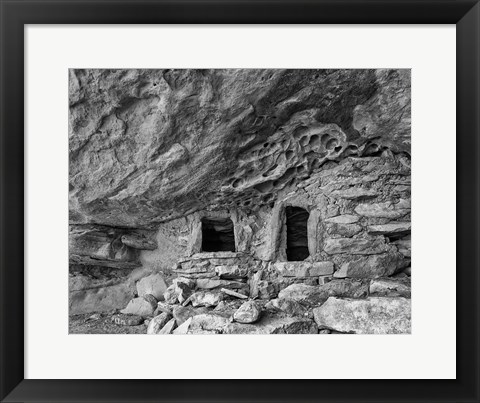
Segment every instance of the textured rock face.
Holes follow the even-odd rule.
[[[411,303],[409,299],[403,298],[387,298],[373,297],[361,300],[339,299],[331,296],[320,308],[314,309],[314,317],[319,328],[326,328],[345,333],[383,334],[404,333],[411,333]]]
[[[408,70],[245,70],[69,70],[70,219],[72,223],[91,223],[128,227],[144,227],[219,203],[233,202],[247,194],[258,203],[263,203],[257,192],[270,188],[275,180],[289,182],[295,172],[329,160],[338,160],[350,154],[365,155],[386,147],[395,152],[410,151],[410,74]]]
[[[118,285],[75,291],[70,291],[69,296],[69,314],[82,314],[92,312],[97,312],[108,311],[114,309],[120,309],[126,306],[126,305],[134,295],[134,288],[128,284],[118,284]]]
[[[125,270],[92,266],[74,265],[70,267],[69,280],[69,314],[82,314],[92,312],[100,312],[124,308],[133,297],[135,293],[134,273],[126,272]]]
[[[294,284],[279,292],[279,299],[289,299],[303,304],[309,306],[318,306],[322,304],[331,296],[358,298],[366,297],[368,294],[368,283],[360,281],[344,280],[334,280],[326,284],[319,286],[312,286],[304,284]]]

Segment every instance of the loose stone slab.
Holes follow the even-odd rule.
[[[307,308],[302,305],[294,300],[286,298],[278,298],[270,301],[266,304],[265,308],[269,309],[273,309],[281,311],[290,316],[295,317],[302,317],[307,315]]]
[[[328,275],[333,274],[334,267],[332,262],[325,261],[323,262],[278,262],[274,263],[275,269],[281,274],[286,277],[297,277],[301,278],[308,277],[316,277]]]
[[[174,272],[183,275],[183,274],[188,275],[199,274],[208,273],[213,271],[213,268],[212,268],[208,266],[193,266],[189,268],[183,268],[174,270]]]
[[[411,296],[411,283],[409,277],[395,278],[388,277],[386,278],[380,278],[373,280],[370,284],[370,294],[374,294],[378,296],[400,296],[408,298],[412,297]]]
[[[374,278],[391,276],[393,274],[397,272],[407,264],[402,254],[398,252],[391,252],[386,254],[374,255],[366,257],[361,257],[344,263],[337,272],[333,273],[335,278],[344,278],[348,277],[353,278]]]
[[[342,299],[334,297],[330,297],[323,305],[313,310],[315,321],[320,329],[325,328],[345,333],[370,334],[386,334],[411,333],[411,300],[402,297],[394,298],[372,297],[365,299]]]
[[[378,192],[372,189],[367,189],[359,187],[355,187],[351,188],[343,189],[331,192],[331,196],[345,199],[349,200],[353,200],[361,198],[370,198],[378,196]]]
[[[409,233],[411,230],[411,222],[398,222],[396,223],[392,223],[377,225],[368,226],[367,228],[369,233],[373,235],[393,235],[405,233]]]
[[[356,223],[359,221],[360,217],[356,215],[350,215],[344,214],[346,215],[341,215],[333,217],[326,219],[325,220],[326,223],[341,224],[351,224]]]
[[[242,278],[247,277],[248,273],[248,272],[247,268],[238,266],[239,265],[227,266],[224,265],[220,266],[216,266],[215,269],[216,274],[222,279],[229,279]]]
[[[240,306],[238,310],[234,313],[233,317],[236,322],[243,323],[252,323],[256,322],[259,318],[261,313],[261,310],[258,304],[255,301],[251,300],[247,301]]]
[[[223,299],[223,294],[219,292],[198,291],[194,293],[190,298],[191,303],[194,307],[201,306],[210,307],[214,307],[218,305]]]
[[[318,306],[322,304],[331,296],[335,296],[357,298],[362,298],[368,296],[368,283],[365,281],[339,280],[332,280],[332,281],[320,286],[314,286],[303,284],[292,284],[279,292],[278,298],[283,299],[290,299],[307,306]]]
[[[117,314],[112,317],[112,322],[118,325],[127,326],[136,326],[142,324],[144,320],[143,320],[142,316],[130,314]]]
[[[383,238],[368,239],[358,238],[342,238],[326,239],[324,246],[324,251],[329,255],[338,254],[368,255],[383,253],[389,251],[389,246],[385,243],[385,239]]]
[[[230,323],[230,320],[224,316],[212,314],[201,314],[193,317],[188,330],[188,334],[217,334],[222,333],[224,328]]]
[[[124,283],[116,285],[104,287],[87,289],[76,291],[70,291],[69,296],[69,314],[83,314],[93,312],[108,311],[114,309],[120,309],[125,307],[134,296],[135,292],[135,288],[133,284]]]
[[[363,227],[361,225],[355,224],[345,224],[327,223],[327,233],[330,235],[338,235],[344,237],[351,237],[358,234],[363,231]]]
[[[222,259],[231,258],[235,258],[243,255],[243,254],[236,252],[223,251],[219,252],[204,252],[195,254],[187,260],[206,259],[214,259],[218,258]]]

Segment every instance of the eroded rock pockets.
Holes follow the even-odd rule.
[[[183,216],[192,211],[236,201],[251,205],[272,203],[274,194],[287,184],[292,184],[320,168],[326,161],[338,161],[349,155],[376,155],[387,149],[397,152],[410,152],[410,79],[408,70],[237,70],[71,70],[69,84],[70,210],[72,223],[98,223],[112,226],[141,227]]]

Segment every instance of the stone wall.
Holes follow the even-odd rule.
[[[328,261],[334,264],[336,277],[372,278],[393,274],[410,264],[410,158],[404,154],[395,155],[387,150],[381,156],[369,157],[349,157],[338,163],[330,162],[295,186],[280,186],[272,191],[275,201],[268,205],[239,206],[230,210],[206,210],[187,216],[186,225],[171,235],[173,245],[181,238],[186,248],[177,248],[177,257],[190,256],[201,252],[202,236],[201,217],[230,217],[234,224],[236,251],[264,262],[286,262],[286,235],[285,206],[297,206],[305,208],[309,212],[308,225],[308,245],[310,256],[305,260],[309,262]],[[142,251],[140,256],[148,264],[147,256],[156,254],[159,261],[167,254],[156,251]],[[167,223],[160,226],[158,237],[163,236]]]

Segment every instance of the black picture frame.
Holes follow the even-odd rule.
[[[480,402],[479,378],[479,204],[480,48],[480,6],[478,0],[409,0],[405,1],[351,0],[261,0],[229,1],[199,0],[195,1],[123,0],[0,0],[1,26],[1,127],[0,146],[1,154],[0,197],[1,231],[0,235],[1,259],[1,355],[0,398],[6,402],[71,402],[75,401],[144,402],[284,402]],[[24,225],[27,219],[24,215],[24,117],[24,25],[29,24],[153,24],[217,24],[456,24],[457,106],[456,110],[457,246],[457,302],[457,380],[151,380],[24,380]],[[453,326],[453,322],[438,326]]]

